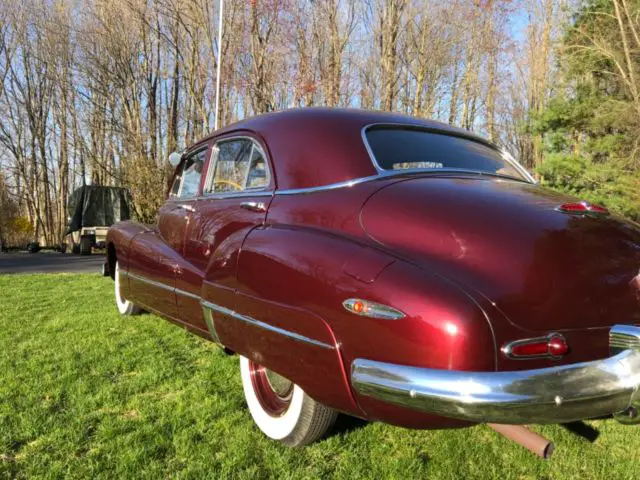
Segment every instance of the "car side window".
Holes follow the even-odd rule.
[[[214,148],[215,164],[213,177],[206,188],[206,193],[219,193],[240,192],[250,189],[258,189],[266,187],[269,183],[269,174],[265,156],[261,148],[253,141],[247,138],[220,141]]]
[[[255,143],[252,150],[250,166],[247,177],[247,181],[246,188],[250,189],[257,188],[263,188],[267,186],[269,182],[268,170],[266,160],[262,151]]]
[[[170,197],[176,198],[188,198],[197,196],[206,155],[207,149],[197,152],[187,158],[182,164],[176,174],[170,193]]]

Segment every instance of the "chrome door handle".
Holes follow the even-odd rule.
[[[248,210],[256,212],[266,212],[266,207],[264,203],[262,202],[241,202],[241,207]]]
[[[181,204],[177,206],[179,207],[178,208],[189,211],[190,212],[195,212],[195,208],[193,206],[186,204]]]

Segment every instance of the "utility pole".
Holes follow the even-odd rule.
[[[223,21],[223,10],[224,0],[219,0],[219,14],[218,37],[218,52],[216,80],[216,99],[215,103],[214,124],[214,130],[218,130],[219,120],[220,92],[221,74],[221,65],[222,61],[221,48],[222,37]]]

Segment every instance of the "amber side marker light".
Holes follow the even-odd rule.
[[[558,333],[554,333],[547,336],[513,341],[505,344],[501,349],[502,353],[508,358],[515,359],[526,359],[545,358],[560,359],[568,353],[569,347],[564,337]]]
[[[362,316],[373,318],[388,320],[396,320],[404,318],[405,314],[402,312],[389,306],[361,299],[352,298],[344,301],[342,306],[349,312]]]
[[[559,206],[557,210],[561,212],[566,213],[578,215],[608,215],[609,211],[607,208],[597,205],[584,201],[580,202],[575,202],[565,203]]]

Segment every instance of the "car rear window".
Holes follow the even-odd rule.
[[[379,167],[384,170],[422,169],[427,170],[463,170],[500,175],[522,180],[526,180],[523,174],[496,149],[482,143],[461,137],[413,128],[383,127],[376,127],[366,130],[366,138],[372,153]]]

